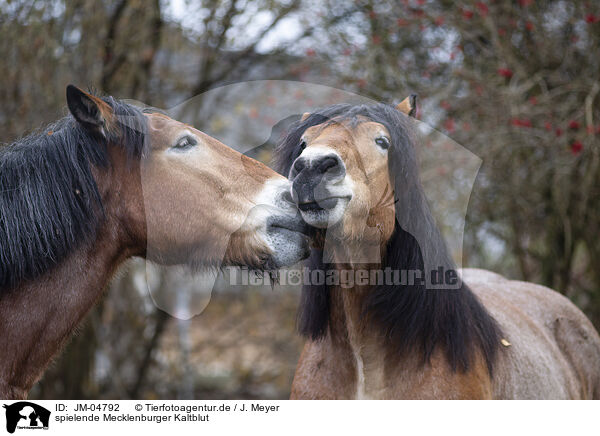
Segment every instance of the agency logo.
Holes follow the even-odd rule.
[[[31,402],[24,401],[2,406],[6,409],[6,428],[9,433],[14,433],[16,429],[43,429],[48,430],[49,422],[51,412],[43,407]]]

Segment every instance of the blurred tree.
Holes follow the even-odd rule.
[[[565,294],[586,310],[596,324],[600,326],[600,244],[597,237],[600,226],[600,81],[600,57],[593,55],[600,50],[600,5],[594,2],[573,2],[561,0],[506,0],[465,2],[406,0],[399,2],[361,1],[362,44],[352,43],[343,28],[339,35],[329,35],[337,48],[325,53],[334,65],[340,52],[348,54],[348,62],[339,66],[345,80],[363,92],[384,100],[397,100],[410,91],[418,91],[424,103],[422,118],[446,133],[485,160],[473,194],[469,212],[466,242],[469,259],[465,263],[494,269],[513,277],[542,283]]]

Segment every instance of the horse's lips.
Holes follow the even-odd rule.
[[[296,216],[292,217],[288,215],[271,217],[269,221],[269,226],[272,230],[277,228],[290,231],[296,233],[300,233],[304,235],[309,236],[310,229],[298,213]]]
[[[348,197],[329,197],[327,198],[313,201],[313,202],[302,203],[298,204],[298,209],[304,212],[311,211],[315,211],[332,209],[336,206],[338,201],[342,199]]]
[[[274,252],[275,266],[278,268],[284,266],[288,266],[308,257],[310,250],[309,245],[310,241],[309,236],[310,228],[301,218],[300,213],[295,214],[275,215],[269,218],[267,226],[267,232],[271,241],[271,247]]]

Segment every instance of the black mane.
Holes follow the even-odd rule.
[[[485,360],[491,374],[501,335],[500,328],[465,283],[446,289],[428,289],[426,284],[376,286],[365,301],[364,312],[380,329],[391,351],[405,355],[419,349],[426,363],[437,346],[442,347],[452,368],[466,372],[479,350]],[[426,278],[430,271],[443,267],[445,271],[457,271],[429,208],[419,177],[413,137],[409,119],[393,107],[385,104],[367,105],[355,105],[339,104],[317,111],[303,121],[296,122],[279,144],[275,155],[277,170],[287,176],[292,163],[301,152],[300,139],[306,129],[312,126],[342,119],[357,123],[362,116],[383,124],[391,134],[392,143],[389,153],[389,173],[395,190],[396,210],[396,226],[387,246],[381,269],[389,267],[394,270],[419,270]],[[303,286],[298,318],[298,328],[301,334],[313,340],[321,339],[328,331],[331,292],[326,285],[316,286]],[[322,252],[315,250],[307,262],[309,269],[327,270],[333,266],[322,262]]]
[[[70,115],[10,145],[0,146],[0,290],[13,287],[23,280],[34,279],[65,258],[67,254],[83,242],[92,239],[104,214],[101,200],[91,167],[105,168],[109,166],[108,143],[117,144],[125,148],[129,157],[140,157],[145,151],[144,139],[146,127],[145,118],[139,109],[110,97],[104,97],[104,101],[110,105],[114,113],[118,128],[107,138],[91,133],[83,127]]]

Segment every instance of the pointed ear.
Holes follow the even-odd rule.
[[[301,120],[302,123],[304,121],[311,115],[310,112],[306,112],[302,115]]]
[[[397,109],[402,112],[411,117],[415,117],[417,113],[417,94],[412,94],[406,98],[396,106],[396,110]]]
[[[66,92],[67,104],[72,115],[82,126],[91,131],[106,137],[113,119],[113,112],[111,107],[105,102],[99,98],[85,92],[73,85],[67,85]]]

